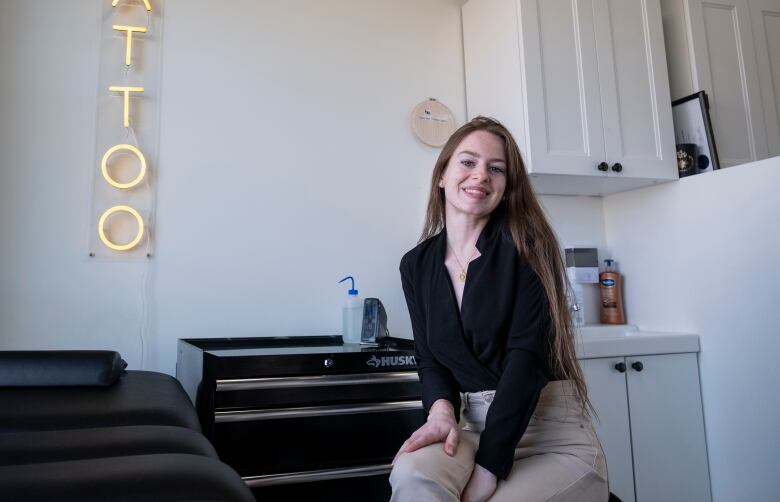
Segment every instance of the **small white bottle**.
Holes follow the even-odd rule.
[[[339,283],[343,282],[348,279],[352,281],[352,286],[342,308],[342,335],[345,343],[360,343],[361,337],[363,313],[364,306],[363,301],[358,295],[358,291],[355,287],[354,277],[348,276],[339,281]]]

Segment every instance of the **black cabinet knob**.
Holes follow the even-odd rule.
[[[626,372],[626,366],[624,362],[620,362],[614,365],[615,369],[619,372],[622,373]]]
[[[631,364],[632,368],[638,372],[642,371],[643,369],[643,364],[641,361],[637,361]]]
[[[598,164],[597,167],[598,170],[606,172],[609,168],[608,164],[606,162],[602,162]]]
[[[614,163],[616,164],[613,164],[612,169],[615,172],[620,172],[624,169],[623,168],[622,164],[618,163]]]

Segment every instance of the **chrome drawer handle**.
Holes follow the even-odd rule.
[[[255,476],[248,476],[241,478],[249,488],[299,483],[348,478],[363,477],[390,473],[393,464],[382,464],[369,466],[330,469]]]
[[[294,418],[320,417],[326,416],[401,411],[418,409],[422,411],[422,400],[403,401],[350,405],[335,405],[255,410],[219,411],[215,412],[215,423],[239,422]]]
[[[419,378],[416,372],[412,371],[405,372],[379,373],[373,374],[308,376],[235,379],[218,379],[216,385],[216,391],[231,391],[265,389],[298,388],[344,385],[364,385],[394,383],[418,382]]]

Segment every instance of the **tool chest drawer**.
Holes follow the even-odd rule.
[[[388,500],[390,493],[387,479],[392,459],[403,441],[425,421],[412,345],[401,348],[381,348],[341,343],[341,337],[297,337],[293,338],[189,339],[179,341],[177,376],[195,403],[204,433],[213,443],[221,460],[236,469],[258,498],[264,500],[347,500],[360,489],[360,500]]]
[[[262,474],[276,474],[295,471],[384,464],[390,461],[402,443],[421,423],[423,411],[419,400],[394,403],[370,403],[358,406],[333,406],[304,409],[286,409],[278,413],[272,410],[250,411],[248,415],[240,416],[240,421],[232,421],[236,416],[222,416],[217,419],[231,418],[226,422],[218,422],[215,428],[214,444],[222,460],[236,469],[242,476]],[[291,455],[292,443],[296,445],[295,454]]]

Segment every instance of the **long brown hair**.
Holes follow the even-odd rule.
[[[490,132],[503,140],[507,171],[506,187],[503,200],[495,210],[505,212],[507,226],[519,254],[526,259],[543,284],[549,305],[550,319],[550,334],[548,338],[550,358],[549,364],[553,375],[573,382],[585,412],[592,408],[583,375],[575,354],[575,333],[567,301],[567,289],[569,285],[558,241],[534,193],[518,147],[511,134],[503,125],[494,119],[478,116],[455,131],[444,146],[435,164],[432,174],[428,206],[420,242],[438,234],[443,228],[445,221],[445,201],[444,190],[438,185],[452,156],[459,144],[471,133],[480,130]]]

